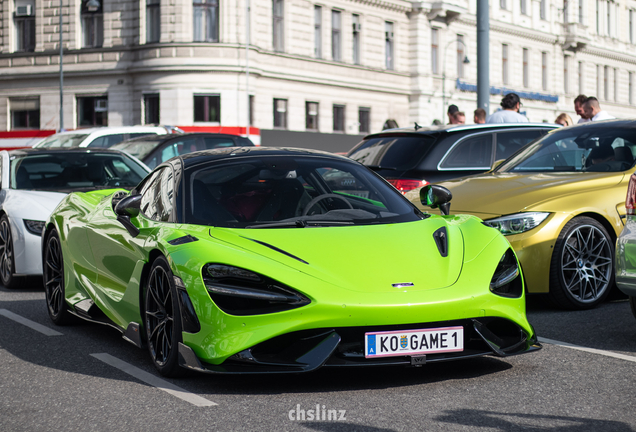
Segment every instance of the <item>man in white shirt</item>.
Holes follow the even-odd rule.
[[[519,123],[528,122],[528,118],[518,113],[521,105],[519,96],[514,93],[507,93],[502,100],[501,105],[503,109],[495,112],[487,118],[486,123]]]
[[[589,97],[586,102],[584,106],[585,113],[586,117],[593,121],[598,121],[603,120],[614,119],[616,118],[605,111],[601,110],[600,105],[596,97]]]
[[[578,121],[578,123],[583,123],[591,121],[589,118],[587,118],[583,107],[588,98],[588,97],[582,94],[580,94],[575,98],[574,103],[574,107],[576,114],[580,116],[581,117]]]

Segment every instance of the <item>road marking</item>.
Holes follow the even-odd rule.
[[[166,381],[106,353],[89,354],[105,363],[114,367],[146,383],[194,405],[201,407],[216,406],[217,404],[209,400],[187,391]]]
[[[0,315],[4,316],[12,320],[30,328],[43,334],[47,336],[62,336],[63,334],[43,325],[40,324],[25,318],[10,311],[5,309],[0,309]]]
[[[539,342],[551,344],[569,348],[586,352],[597,354],[624,360],[632,362],[636,362],[636,356],[631,356],[627,355],[604,350],[595,349],[572,344],[551,339],[539,337]]]

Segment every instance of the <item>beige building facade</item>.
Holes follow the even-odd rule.
[[[92,126],[113,126],[155,123],[245,133],[249,123],[251,131],[286,131],[351,137],[351,143],[367,132],[377,132],[387,125],[431,124],[435,118],[445,122],[445,107],[452,103],[467,113],[468,123],[476,106],[477,61],[476,56],[476,0],[425,2],[398,0],[250,0],[240,0],[61,0],[16,0],[0,0],[0,131],[71,129]],[[490,2],[490,58],[491,112],[497,108],[504,92],[515,91],[522,96],[523,110],[531,121],[553,121],[560,112],[568,112],[575,120],[572,101],[579,93],[598,97],[603,108],[618,117],[636,116],[633,85],[636,68],[636,0],[498,0]],[[62,16],[64,124],[60,124],[60,11]]]

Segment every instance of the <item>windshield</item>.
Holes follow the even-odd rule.
[[[186,223],[241,228],[300,228],[316,226],[332,226],[406,222],[422,219],[423,215],[394,189],[375,174],[362,166],[346,161],[315,157],[273,157],[247,158],[239,162],[216,164],[190,172],[187,176]]]
[[[153,150],[159,145],[161,139],[140,140],[136,139],[136,140],[130,142],[117,144],[113,149],[124,151],[142,160]]]
[[[633,166],[636,153],[636,130],[625,128],[609,128],[605,126],[583,126],[558,130],[531,144],[507,160],[497,168],[495,172],[552,172],[556,171],[579,172],[617,172],[627,170]]]
[[[52,191],[77,191],[120,187],[131,189],[139,183],[147,174],[147,170],[130,158],[122,155],[115,154],[75,153],[62,152],[55,154],[35,154],[24,156],[12,156],[11,161],[11,172],[10,187],[14,189]]]
[[[359,144],[350,152],[349,157],[367,166],[378,168],[401,170],[408,170],[414,168],[428,151],[431,147],[434,141],[433,137],[425,135],[416,136],[408,135],[400,135],[402,136],[377,137],[368,139]]]
[[[88,136],[88,134],[57,134],[49,137],[37,144],[37,147],[78,147]]]

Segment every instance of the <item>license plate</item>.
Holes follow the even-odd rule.
[[[380,332],[371,332],[365,333],[365,358],[427,354],[463,351],[463,326],[450,327],[427,329]]]

